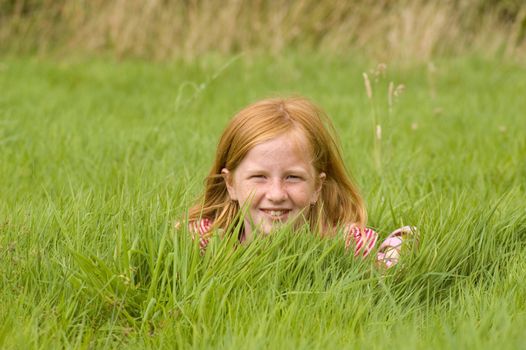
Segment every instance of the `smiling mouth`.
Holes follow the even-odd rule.
[[[261,209],[261,210],[273,219],[277,220],[284,219],[289,215],[287,214],[291,211],[290,209],[274,210],[265,209]]]

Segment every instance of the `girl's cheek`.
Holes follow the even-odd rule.
[[[253,184],[249,184],[251,185],[247,185],[243,194],[243,198],[244,197],[246,201],[252,200],[252,201],[261,196],[264,192],[264,187],[263,185]]]
[[[265,192],[265,190],[263,186],[259,186],[255,188],[253,192],[255,198],[258,198],[262,196]]]

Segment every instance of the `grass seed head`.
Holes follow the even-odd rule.
[[[366,92],[369,99],[372,99],[372,90],[369,78],[367,74],[367,73],[364,72],[363,75]]]

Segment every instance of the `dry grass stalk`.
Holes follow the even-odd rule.
[[[39,2],[27,0],[12,0],[0,5],[0,49],[22,52],[34,50],[47,53],[58,48],[65,52],[110,53],[117,55],[166,59],[177,57],[192,57],[209,52],[229,53],[244,51],[260,51],[278,53],[290,47],[317,49],[334,53],[348,53],[352,50],[361,51],[378,59],[422,60],[427,61],[434,55],[478,50],[491,54],[505,53],[516,56],[526,54],[526,4],[519,5],[516,15],[505,18],[478,0],[429,2],[424,0],[370,1],[362,0],[333,2],[327,1],[304,0],[267,2],[262,0],[227,0],[219,2],[195,0],[182,1],[136,0],[117,0],[113,1],[93,0],[86,2],[59,0],[43,0]]]
[[[365,88],[366,90],[367,97],[371,100],[373,97],[371,84],[369,79],[367,73],[364,72],[363,75]]]

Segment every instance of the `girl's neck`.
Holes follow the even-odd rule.
[[[242,244],[246,244],[250,243],[253,239],[253,232],[250,230],[245,229],[243,230],[242,230],[239,236],[239,242]]]

